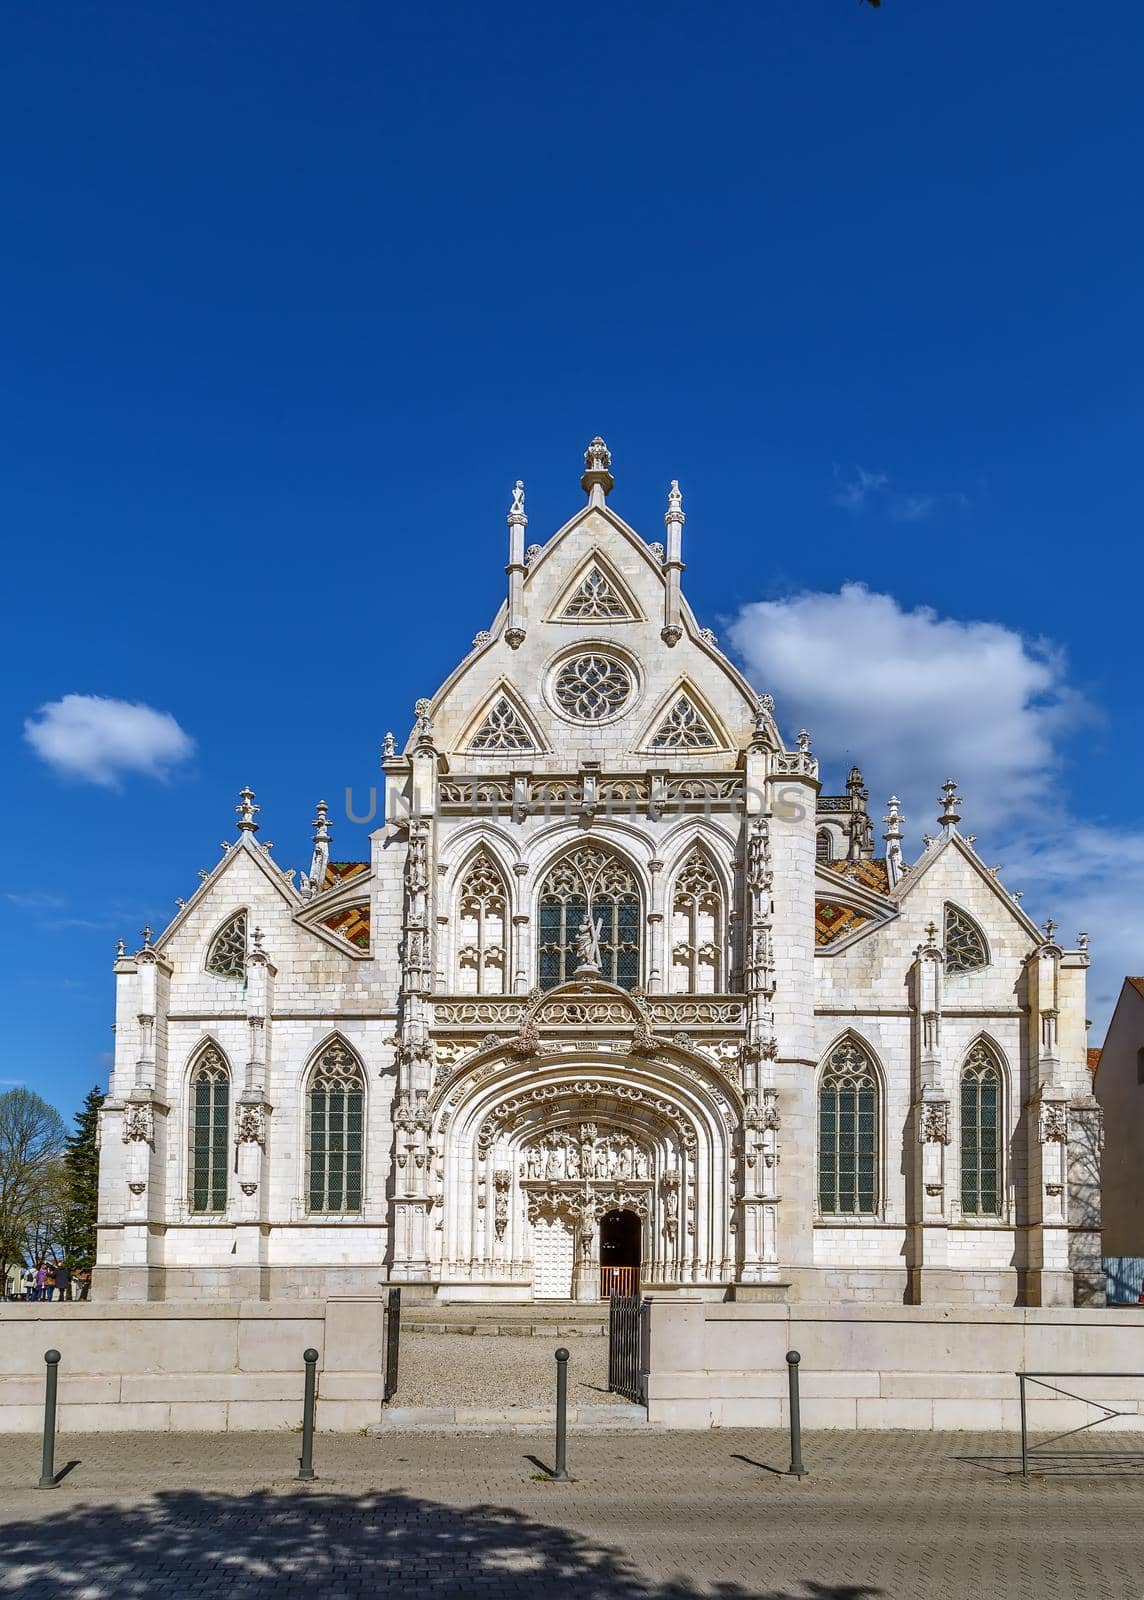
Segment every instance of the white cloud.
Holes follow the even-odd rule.
[[[1057,760],[1057,740],[1091,713],[1081,697],[1067,686],[1061,653],[993,622],[944,619],[927,606],[905,611],[893,597],[852,582],[836,593],[813,592],[745,606],[730,627],[730,639],[759,687],[775,694],[779,714],[791,729],[808,725],[825,760],[840,767],[855,760],[864,766],[875,795],[897,792],[920,818],[936,818],[938,786],[952,773],[978,811],[993,819],[1022,813],[1044,790]]]
[[[1051,913],[1069,943],[1082,927],[1091,934],[1093,959],[1088,1003],[1098,1041],[1125,973],[1144,971],[1144,942],[1138,934],[1138,908],[1144,899],[1144,837],[1093,818],[1076,819],[1061,797],[1062,746],[1067,736],[1095,717],[1094,709],[1067,682],[1063,652],[992,621],[946,619],[927,606],[908,611],[893,597],[852,582],[837,592],[812,592],[746,605],[730,625],[729,637],[758,689],[771,692],[788,738],[802,725],[811,729],[827,789],[838,790],[851,763],[860,764],[869,787],[877,839],[887,796],[896,791],[908,818],[907,857],[917,854],[922,832],[937,833],[939,786],[952,775],[964,797],[962,831],[977,834],[983,861],[1002,862],[1004,886],[1025,890],[1024,908],[1039,921]]]
[[[124,775],[135,773],[164,780],[172,768],[192,755],[195,743],[170,714],[143,704],[92,695],[71,694],[41,707],[34,717],[25,721],[24,736],[43,760],[62,776],[114,788]]]
[[[5,897],[9,903],[23,910],[45,911],[63,908],[65,901],[62,896],[41,891],[30,891],[19,893],[8,892]]]

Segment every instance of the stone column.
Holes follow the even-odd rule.
[[[907,1136],[907,1291],[911,1304],[947,1301],[957,1295],[949,1269],[948,1230],[951,1209],[946,1158],[950,1141],[951,1115],[941,1041],[944,955],[937,941],[938,929],[932,922],[926,930],[926,942],[918,947],[909,981],[913,1013],[913,1101]]]

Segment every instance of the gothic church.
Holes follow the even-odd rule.
[[[328,806],[318,803],[310,870],[297,878],[261,843],[253,793],[241,793],[235,838],[162,934],[117,957],[116,1057],[102,1124],[98,1299],[295,1298],[378,1292],[387,1281],[450,1300],[598,1300],[614,1290],[740,1298],[996,1305],[1073,1303],[1098,1294],[1099,1212],[1085,1156],[1100,1133],[1085,1060],[1085,954],[1038,928],[960,831],[956,786],[945,784],[937,835],[907,864],[897,801],[889,799],[879,851],[861,773],[852,769],[842,794],[824,795],[807,733],[786,748],[770,696],[749,685],[681,595],[683,498],[671,483],[662,542],[649,542],[612,509],[611,455],[599,438],[586,451],[585,504],[543,544],[529,544],[522,483],[508,510],[507,598],[436,695],[419,701],[405,746],[384,740],[384,813],[365,862],[333,859]]]

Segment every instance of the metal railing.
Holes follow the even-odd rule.
[[[1039,1372],[1016,1372],[1020,1390],[1021,1476],[1028,1478],[1030,1458],[1100,1460],[1111,1461],[1118,1456],[1139,1461],[1143,1452],[1091,1451],[1051,1451],[1048,1447],[1090,1430],[1104,1422],[1121,1417],[1136,1416],[1136,1411],[1120,1411],[1101,1402],[1072,1392],[1046,1381],[1050,1379],[1084,1380],[1099,1379],[1144,1379],[1144,1372],[1104,1372],[1043,1371]],[[1027,1386],[1031,1383],[1060,1396],[1098,1409],[1102,1414],[1074,1428],[1068,1429],[1037,1444],[1029,1444],[1027,1405]]]
[[[385,1365],[384,1400],[388,1402],[397,1393],[399,1376],[401,1296],[400,1287],[391,1287],[388,1291],[384,1313],[385,1327]]]
[[[638,1295],[639,1285],[639,1268],[635,1266],[600,1266],[600,1294],[602,1299],[607,1299],[613,1294],[625,1297]]]
[[[622,1296],[613,1293],[610,1297],[609,1349],[608,1391],[620,1394],[637,1404],[643,1401],[640,1367],[641,1302],[638,1295]]]

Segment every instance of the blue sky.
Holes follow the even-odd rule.
[[[965,823],[1033,915],[1092,933],[1094,1041],[1123,971],[1144,967],[1135,919],[1144,889],[1137,623],[1142,300],[1140,6],[1114,0],[1096,11],[1009,0],[988,4],[620,5],[607,8],[250,4],[10,8],[1,63],[0,512],[7,544],[0,715],[7,780],[0,944],[6,1012],[0,1079],[27,1081],[68,1112],[108,1068],[114,939],[165,923],[232,830],[236,790],[249,781],[282,864],[305,863],[314,801],[374,782],[381,735],[407,732],[414,698],[431,692],[500,603],[510,483],[527,480],[530,540],[543,538],[580,504],[580,452],[598,430],[614,450],[615,508],[654,539],[670,476],[685,489],[688,598],[778,700],[785,727],[810,726],[831,787],[860,759],[877,803],[902,792],[914,852],[949,767],[965,793]],[[114,723],[116,761],[95,760],[73,720],[52,712],[37,751],[24,724],[71,694],[152,706],[177,724]],[[339,821],[335,854],[361,855],[365,831]]]

